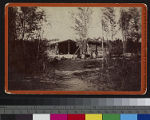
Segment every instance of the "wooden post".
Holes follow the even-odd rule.
[[[68,39],[68,54],[70,54],[70,43]]]
[[[55,47],[55,51],[56,55],[59,54],[58,42],[57,44],[56,42]]]
[[[95,55],[96,53],[96,57],[97,59],[98,51],[97,49],[99,48],[97,48],[98,40],[96,40],[96,50]]]

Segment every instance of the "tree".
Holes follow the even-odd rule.
[[[111,34],[111,40],[115,39],[114,38],[114,34],[115,35],[117,31],[116,30],[116,23],[117,25],[115,15],[115,9],[112,7],[107,7],[103,9],[102,10],[102,14],[103,12],[102,17],[102,23],[103,31],[108,32],[112,33]]]
[[[9,61],[16,62],[15,64],[11,64],[14,66],[11,68],[15,68],[16,70],[25,72],[25,73],[29,71],[30,70],[27,71],[27,68],[32,70],[36,67],[38,67],[41,69],[43,62],[44,64],[45,56],[46,58],[45,52],[47,48],[46,46],[47,42],[43,40],[42,35],[43,35],[43,31],[42,29],[43,25],[46,21],[46,19],[45,12],[39,7],[10,7],[8,12],[9,16],[8,15],[9,33],[9,41],[12,41],[12,38],[14,41],[10,43],[9,43],[9,53],[11,57],[9,57]],[[16,47],[11,46],[16,43]],[[28,66],[30,64],[32,64],[30,69]],[[22,67],[18,67],[18,65],[19,63],[19,66],[23,66]],[[19,61],[17,64],[17,60],[19,59]],[[10,52],[12,49],[13,51],[14,52]]]
[[[111,38],[109,38],[113,41],[114,40],[114,36],[115,36],[117,32],[116,28],[117,22],[116,23],[115,9],[112,7],[106,7],[102,9],[102,16],[101,20],[102,28],[103,42],[104,40],[106,37],[107,41],[107,45],[109,53],[109,55],[107,55],[106,61],[107,63],[110,57],[111,59],[112,48],[112,44],[111,46],[110,40],[108,40],[108,37],[107,37],[110,32]],[[105,36],[105,37],[104,39],[104,34]],[[104,59],[104,56],[103,57]]]
[[[136,43],[137,45],[139,40],[141,36],[141,27],[140,14],[137,8],[133,7],[129,8],[128,10],[126,10],[122,8],[120,12],[120,27],[122,31],[123,39],[123,53],[127,52],[126,51],[126,43],[128,39],[133,39],[131,40],[138,42]]]
[[[80,54],[84,54],[84,56],[87,52],[87,40],[88,30],[90,21],[91,13],[92,15],[92,10],[88,7],[80,7],[79,6],[78,11],[76,14],[72,14],[74,22],[75,22],[75,24],[72,28],[76,31],[76,33],[79,37],[80,41],[78,42],[82,43],[80,45],[81,50],[80,48]]]
[[[24,40],[36,40],[38,42],[37,47],[37,53],[36,57],[38,61],[39,54],[40,50],[39,52],[41,41],[41,37],[43,33],[42,29],[43,23],[44,22],[46,21],[46,17],[44,11],[42,9],[35,7],[20,7],[20,8],[17,15],[18,16],[17,27],[17,31],[18,39],[19,37],[22,41],[23,49],[25,49],[25,48]],[[24,51],[25,53],[25,50]]]
[[[17,38],[16,33],[16,19],[17,15],[16,17],[17,12],[17,8],[15,7],[9,7],[8,10],[8,26],[9,30],[8,28],[8,33],[9,37],[8,35],[9,39],[7,40],[12,41],[16,40],[16,36]]]
[[[138,52],[139,48],[139,41],[141,37],[141,22],[140,17],[141,19],[140,15],[141,17],[140,13],[137,8],[129,8],[129,13],[131,14],[131,18],[129,22],[129,26],[128,33],[130,39],[134,42],[135,46],[135,53],[138,54],[139,50]]]
[[[41,30],[42,23],[45,19],[46,21],[44,11],[36,7],[20,7],[18,11],[17,18],[18,16],[17,25],[16,23],[17,28],[17,32],[18,38],[20,38],[22,40],[26,40],[31,39],[34,34],[35,36],[33,37],[38,38],[39,34],[36,34],[39,32],[36,32]]]
[[[127,11],[125,9],[121,8],[120,13],[120,21],[119,19],[120,27],[122,32],[123,42],[123,55],[126,51],[126,44],[128,32],[129,26],[129,22],[131,18],[131,14]]]

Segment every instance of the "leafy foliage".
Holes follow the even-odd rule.
[[[140,13],[137,8],[133,7],[134,8],[130,8],[127,10],[121,9],[120,22],[119,20],[121,30],[122,30],[124,42],[124,51],[126,51],[127,45],[126,43],[128,39],[132,40],[133,42],[136,41],[135,45],[136,44],[137,46],[140,38],[141,38],[141,26]],[[138,46],[136,47],[138,50]]]
[[[17,33],[18,37],[19,38],[23,40],[26,39],[31,39],[34,35],[35,37],[33,38],[38,38],[39,34],[40,29],[41,31],[42,26],[42,22],[46,20],[46,18],[43,10],[40,10],[36,7],[20,7],[19,9],[18,7],[17,18],[16,25],[17,29]]]
[[[39,8],[35,7],[10,7],[9,10],[8,22],[9,30],[9,69],[10,67],[9,72],[13,73],[9,75],[11,75],[15,73],[31,74],[35,72],[38,72],[44,70],[45,63],[46,65],[47,60],[45,52],[47,49],[47,41],[45,40],[41,37],[43,32],[42,31],[42,25],[46,20],[45,14],[44,11]]]
[[[73,19],[75,23],[75,24],[72,28],[75,30],[77,35],[79,35],[80,38],[83,39],[87,38],[88,28],[90,20],[90,17],[92,13],[92,10],[89,8],[83,8],[79,7],[78,10],[79,12],[77,14],[73,14]]]
[[[103,9],[102,10],[102,14],[103,12],[102,18],[102,22],[101,20],[102,24],[102,27],[105,32],[110,32],[111,34],[111,38],[113,41],[113,37],[116,33],[116,23],[117,25],[115,17],[115,12],[113,7],[108,7]]]
[[[8,24],[9,29],[8,30],[8,36],[9,34],[8,38],[9,36],[9,41],[13,41],[13,40],[17,39],[16,32],[16,23],[15,25],[16,21],[17,14],[16,16],[17,12],[17,8],[10,7],[8,10],[9,23]]]
[[[77,42],[79,42],[80,50],[81,53],[79,54],[86,54],[87,50],[87,40],[86,42],[87,38],[89,25],[90,19],[92,12],[92,11],[88,6],[87,8],[85,7],[81,8],[83,7],[79,7],[78,9],[78,13],[72,15],[73,17],[74,22],[75,24],[72,28],[75,30],[77,35],[78,35],[80,39],[81,40]]]

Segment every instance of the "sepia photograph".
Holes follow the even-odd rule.
[[[142,28],[142,7],[128,6],[130,7],[121,7],[121,4],[119,8],[114,6],[110,7],[79,6],[75,7],[60,6],[62,7],[54,6],[9,6],[7,12],[7,22],[5,23],[8,28],[8,49],[8,76],[6,81],[6,84],[8,91],[40,91],[48,91],[51,93],[59,91],[60,95],[64,91],[68,92],[78,91],[78,93],[85,94],[81,91],[88,92],[101,92],[105,95],[105,92],[115,92],[119,91],[126,92],[140,91],[143,86],[141,73],[142,55],[142,42],[145,41],[141,31],[145,29]]]

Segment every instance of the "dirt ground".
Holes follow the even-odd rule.
[[[48,66],[46,71],[44,72],[32,75],[13,74],[13,75],[9,77],[9,89],[12,90],[40,90],[61,91],[112,91],[129,90],[127,91],[134,90],[139,90],[140,88],[140,81],[139,76],[140,72],[139,63],[132,60],[129,60],[124,63],[116,61],[115,59],[115,62],[111,62],[112,65],[107,66],[106,64],[102,70],[102,61],[97,59],[87,60],[83,60],[79,59],[81,60],[66,60],[58,61],[57,64],[50,65]]]

